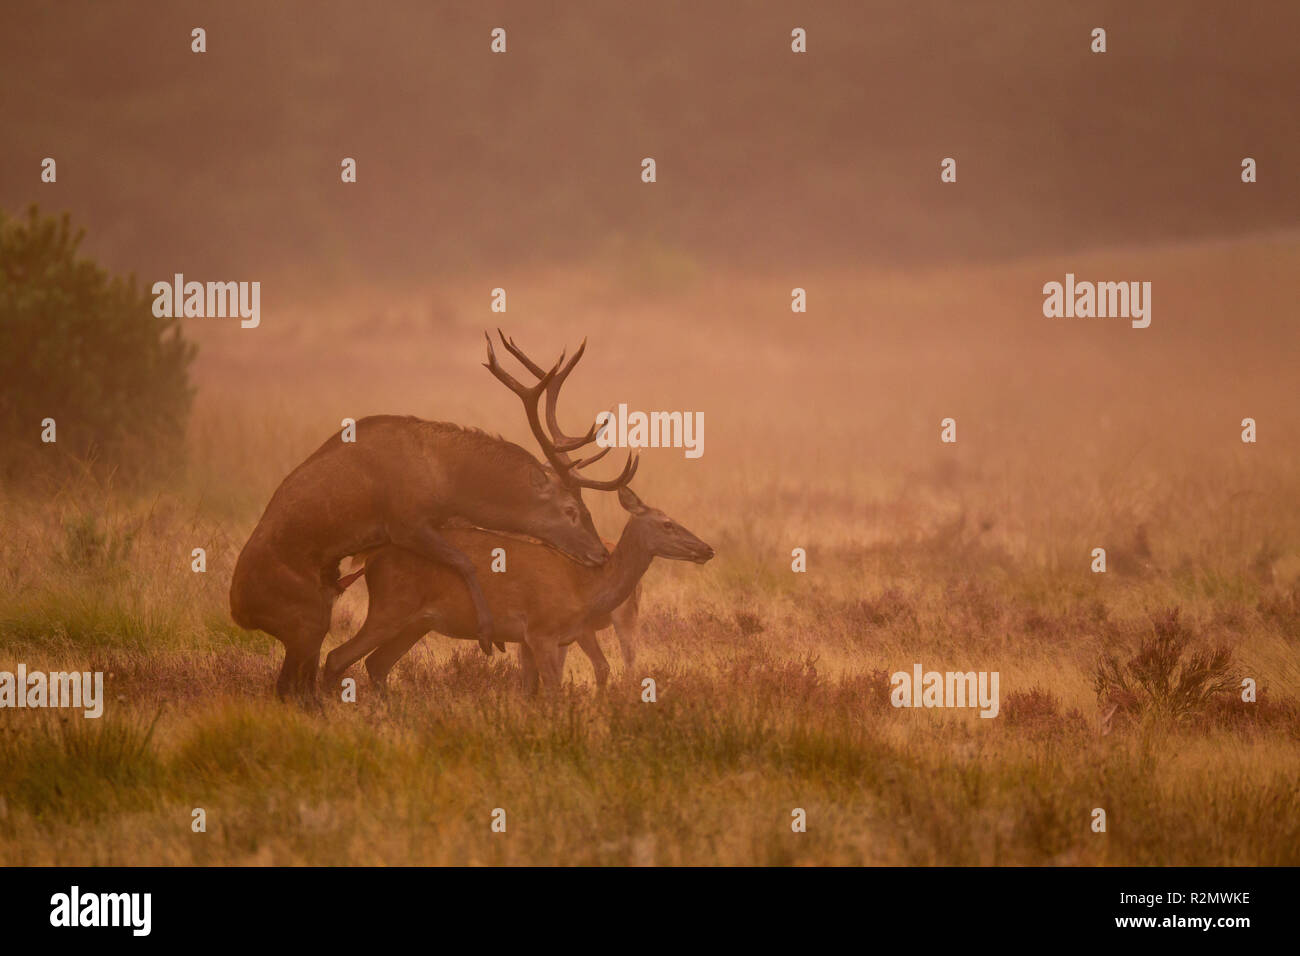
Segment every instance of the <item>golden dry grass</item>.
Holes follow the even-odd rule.
[[[5,497],[0,539],[0,667],[108,671],[108,712],[102,720],[0,710],[0,863],[461,863],[1294,864],[1300,861],[1300,660],[1300,418],[1294,396],[1296,238],[1248,242],[1134,250],[929,274],[739,277],[666,256],[514,278],[507,317],[487,312],[491,276],[400,302],[374,295],[264,315],[262,329],[194,328],[203,345],[189,470],[147,497],[83,484]],[[636,671],[597,693],[581,654],[569,655],[571,686],[556,700],[522,700],[514,664],[432,636],[396,669],[391,700],[373,699],[360,672],[361,701],[307,712],[270,699],[279,645],[233,627],[224,602],[234,559],[275,484],[346,417],[392,410],[483,425],[531,447],[516,401],[481,370],[481,329],[498,321],[538,356],[592,339],[564,401],[570,423],[611,403],[705,412],[705,457],[689,462],[676,449],[646,452],[636,490],[714,545],[719,555],[705,568],[657,562],[646,577],[644,644]],[[1176,723],[1150,716],[1101,734],[1092,671],[1104,652],[1135,646],[1158,610],[1177,606],[1198,643],[1228,645],[1238,672],[1258,680],[1261,702]],[[1118,320],[1044,320],[1040,286],[1066,273],[1154,281],[1154,324],[1141,332]],[[880,673],[924,667],[1001,672],[1002,716],[890,709]],[[365,596],[359,588],[339,603],[331,644],[359,627]],[[613,537],[623,521],[611,496],[588,495],[600,529]],[[791,286],[809,288],[810,315],[789,313]],[[959,443],[940,445],[939,420],[957,418]],[[1091,548],[1108,548],[1109,573],[1089,573]],[[641,703],[639,679],[657,678],[659,703]],[[1242,445],[1239,421],[1258,420],[1260,443]],[[190,572],[190,549],[208,548],[208,573]],[[208,833],[190,833],[191,808],[208,810]],[[794,546],[808,549],[808,574],[790,572]],[[808,833],[790,832],[791,808],[808,810]],[[1093,807],[1108,810],[1107,834],[1088,829]],[[508,833],[489,832],[494,807],[506,808]]]

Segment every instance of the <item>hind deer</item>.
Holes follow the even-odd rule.
[[[331,438],[283,480],[238,557],[232,577],[230,603],[232,618],[244,629],[261,629],[284,643],[287,653],[276,684],[278,695],[314,695],[321,646],[328,631],[341,558],[388,544],[399,545],[446,569],[452,579],[448,586],[467,599],[473,610],[473,635],[489,655],[494,626],[474,562],[457,547],[444,528],[452,520],[542,538],[581,565],[600,566],[608,555],[580,495],[580,488],[612,489],[632,478],[638,463],[631,455],[619,479],[596,482],[577,473],[604,454],[576,462],[566,454],[595,440],[595,426],[584,436],[555,439],[542,428],[537,403],[545,392],[548,420],[554,422],[558,389],[584,351],[586,342],[566,365],[563,357],[527,389],[500,367],[488,337],[486,368],[521,398],[530,427],[551,467],[547,468],[520,446],[474,429],[411,417],[371,416],[357,422],[355,444]],[[517,357],[523,353],[502,335],[502,342]]]
[[[639,581],[627,599],[610,613],[608,622],[598,626],[598,630],[612,626],[625,668],[629,670],[635,665],[636,649],[639,638],[639,610],[643,584]],[[598,683],[603,685],[609,672],[609,667],[593,634],[590,641],[576,641],[591,660],[597,674]],[[605,539],[606,548],[611,551],[617,546],[616,542]],[[561,667],[568,648],[567,644],[561,647]]]
[[[660,510],[647,506],[625,485],[619,488],[619,502],[631,515],[609,559],[599,568],[581,565],[539,543],[522,541],[479,529],[450,529],[445,533],[480,569],[484,592],[497,623],[497,635],[506,641],[520,643],[525,690],[535,693],[539,679],[549,689],[558,688],[562,675],[564,646],[577,641],[595,661],[605,661],[595,640],[595,630],[610,625],[611,615],[627,603],[654,557],[705,563],[715,555],[711,547]],[[397,547],[384,547],[368,556],[364,569],[370,602],[365,623],[355,636],[332,650],[326,660],[324,681],[332,687],[354,662],[368,655],[365,666],[372,680],[382,686],[394,663],[431,630],[455,638],[473,638],[473,607],[445,567]],[[493,548],[506,548],[508,564],[505,573],[489,572]],[[608,664],[597,666],[598,680],[603,684]]]
[[[598,686],[605,687],[610,671],[609,665],[594,631],[607,628],[612,625],[620,650],[625,669],[629,671],[635,666],[636,650],[639,639],[639,614],[642,585],[639,581],[627,599],[610,613],[609,621],[594,625],[591,633],[578,636],[575,642],[584,652],[592,664]],[[357,557],[354,569],[339,579],[337,584],[340,594],[364,574],[364,555]],[[367,666],[381,667],[384,651],[380,649],[372,653],[367,660]],[[560,645],[561,669],[571,645]],[[613,550],[618,542],[603,539],[607,550]]]

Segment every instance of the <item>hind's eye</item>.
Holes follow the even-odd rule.
[[[663,523],[663,527],[666,529],[670,529],[674,526],[672,520],[665,520]]]

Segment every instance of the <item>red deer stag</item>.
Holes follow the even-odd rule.
[[[474,610],[473,634],[490,654],[493,622],[476,575],[475,564],[449,540],[443,526],[456,518],[478,526],[531,535],[551,544],[580,564],[600,566],[608,556],[579,492],[580,486],[603,487],[617,482],[595,482],[572,473],[587,462],[574,462],[565,454],[593,440],[595,431],[557,445],[542,428],[537,405],[544,391],[553,406],[556,376],[573,368],[562,358],[530,388],[524,388],[499,366],[489,338],[487,368],[521,398],[531,430],[552,467],[547,469],[520,446],[474,429],[411,417],[371,416],[357,422],[355,444],[331,438],[284,479],[275,493],[236,562],[230,592],[231,617],[243,628],[264,630],[286,645],[286,657],[275,686],[280,696],[315,693],[320,648],[328,631],[341,558],[387,544],[399,545],[447,568]],[[630,456],[622,478],[633,475],[637,461]]]
[[[585,650],[595,643],[594,630],[609,625],[611,613],[625,604],[655,557],[704,563],[712,558],[714,549],[662,512],[643,504],[628,487],[619,487],[619,503],[632,515],[607,562],[599,568],[580,565],[543,545],[476,529],[446,530],[447,537],[480,568],[484,592],[497,624],[496,637],[521,644],[525,688],[536,691],[538,672],[547,688],[558,688],[562,674],[561,647],[577,640]],[[333,686],[350,665],[369,653],[365,666],[373,681],[382,685],[392,665],[430,630],[456,638],[473,639],[474,608],[447,568],[397,547],[384,547],[369,556],[364,569],[370,601],[365,623],[355,636],[332,650],[326,658],[325,683]],[[488,573],[493,548],[507,549],[507,572]]]

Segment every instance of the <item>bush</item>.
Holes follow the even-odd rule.
[[[1234,673],[1231,651],[1223,647],[1193,649],[1194,635],[1180,618],[1179,609],[1174,608],[1152,615],[1150,633],[1141,640],[1134,655],[1127,662],[1110,653],[1099,660],[1094,673],[1094,688],[1103,714],[1120,714],[1133,719],[1150,712],[1178,720],[1201,716],[1240,684]]]
[[[179,460],[192,394],[187,371],[196,349],[182,338],[177,320],[154,317],[151,297],[136,286],[135,277],[113,277],[93,262],[76,255],[85,230],[73,232],[69,216],[43,217],[34,204],[22,219],[0,214],[0,423],[0,472],[7,484],[22,475],[42,477],[54,470],[89,464],[96,472],[138,477],[174,466]],[[58,442],[48,445],[41,442],[42,420],[55,419]]]

